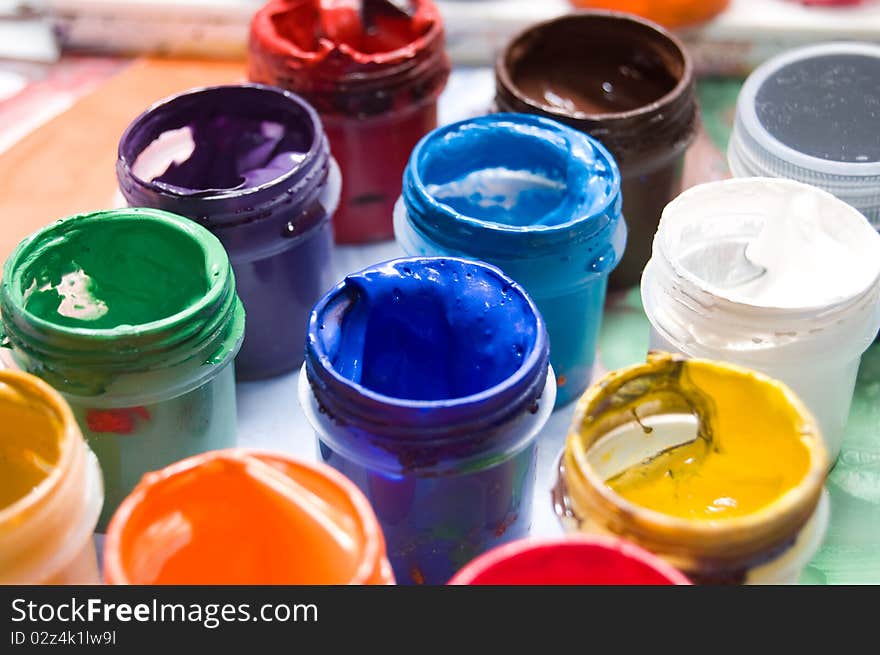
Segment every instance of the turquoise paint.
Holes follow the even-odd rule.
[[[557,404],[564,404],[578,397],[589,383],[602,315],[608,276],[620,259],[626,242],[626,228],[621,212],[620,175],[611,154],[594,138],[546,118],[521,114],[496,114],[448,125],[431,132],[415,147],[405,172],[403,194],[395,210],[395,235],[406,253],[413,255],[449,255],[481,260],[496,265],[527,289],[545,319],[550,337],[552,364],[557,376]]]

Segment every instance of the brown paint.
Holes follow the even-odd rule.
[[[499,110],[537,114],[553,118],[593,136],[609,148],[621,169],[623,209],[629,232],[626,252],[610,280],[611,287],[638,285],[642,270],[650,257],[653,238],[663,207],[680,192],[684,153],[696,135],[699,122],[691,62],[679,41],[656,24],[633,16],[614,12],[586,11],[577,12],[529,27],[512,40],[496,62],[496,105]]]

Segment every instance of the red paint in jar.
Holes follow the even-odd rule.
[[[279,86],[301,95],[319,111],[334,156],[340,166],[343,179],[341,203],[333,219],[336,242],[359,243],[393,238],[392,207],[400,194],[402,175],[410,153],[420,138],[437,126],[436,103],[449,75],[450,63],[445,51],[442,18],[432,0],[414,0],[412,15],[403,14],[387,2],[362,3],[378,9],[361,12],[359,3],[324,0],[272,0],[256,13],[251,24],[247,75],[253,81]]]
[[[685,575],[658,557],[628,541],[614,537],[594,535],[587,537],[568,537],[540,540],[520,540],[493,549],[468,563],[447,583],[453,585],[687,585],[692,584]]]

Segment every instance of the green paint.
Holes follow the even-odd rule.
[[[700,104],[703,127],[716,147],[723,153],[725,153],[735,117],[735,107],[738,94],[743,83],[743,79],[736,77],[710,77],[699,81],[697,85],[698,96]]]
[[[97,329],[110,329],[123,325],[142,325],[172,316],[188,308],[203,298],[210,284],[206,270],[204,250],[192,236],[161,222],[144,220],[138,214],[121,220],[78,222],[38,244],[24,263],[20,278],[27,311],[56,325]]]

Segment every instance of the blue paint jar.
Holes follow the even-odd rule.
[[[395,208],[395,235],[406,254],[457,256],[481,260],[499,267],[528,291],[545,319],[551,343],[553,368],[557,376],[557,404],[562,405],[578,397],[589,384],[609,274],[620,260],[626,241],[626,225],[621,213],[620,173],[610,152],[592,137],[549,119],[530,115],[502,113],[458,122],[438,129],[425,136],[413,151],[405,171],[403,193]]]
[[[300,402],[317,435],[321,459],[352,479],[370,500],[385,534],[389,557],[398,583],[445,584],[462,564],[494,546],[526,535],[530,526],[535,475],[537,436],[553,409],[555,393],[546,328],[538,309],[523,289],[495,267],[461,258],[426,258],[396,259],[350,275],[316,304],[309,321],[304,367],[300,377]]]

